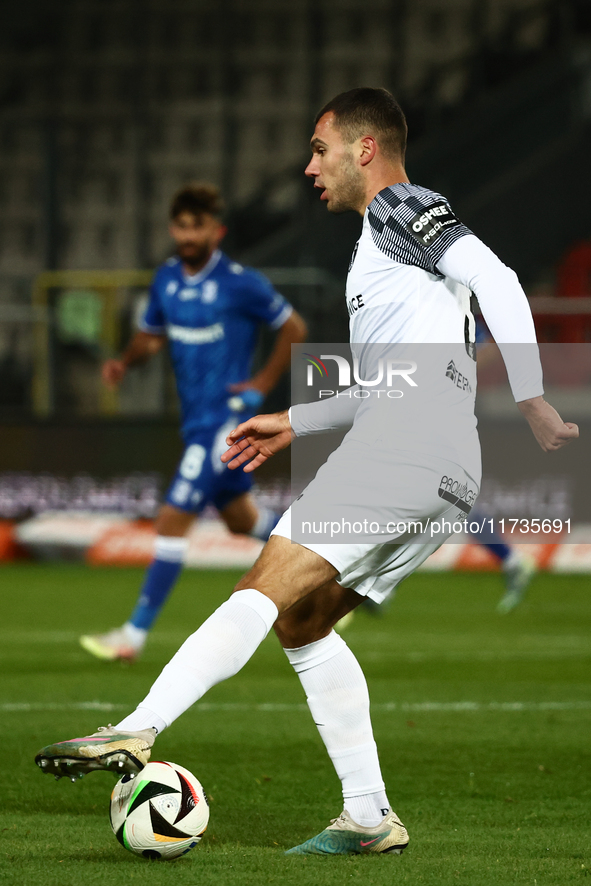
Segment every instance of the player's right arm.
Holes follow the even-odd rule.
[[[103,364],[101,374],[103,382],[110,388],[116,388],[121,382],[129,367],[144,363],[161,350],[166,339],[166,335],[138,331],[131,340],[128,346],[119,358],[106,360]]]
[[[101,374],[103,382],[110,388],[115,388],[120,384],[129,368],[146,362],[161,350],[166,340],[166,318],[163,311],[159,293],[167,280],[161,276],[166,273],[164,265],[157,272],[151,285],[147,305],[137,331],[119,358],[107,360],[103,365]]]
[[[263,415],[258,415],[237,426],[226,438],[226,442],[229,448],[221,457],[221,462],[228,464],[229,469],[235,469],[244,465],[244,472],[252,472],[273,455],[290,445],[295,435],[292,428],[288,410],[278,413]]]
[[[311,434],[320,433],[352,424],[360,401],[354,395],[359,388],[357,385],[350,389],[350,395],[330,398],[308,404],[299,404],[279,413],[263,415],[257,415],[236,427],[225,439],[229,448],[221,457],[222,462],[226,463],[231,470],[244,465],[244,472],[251,472],[275,454],[290,445],[294,438]]]

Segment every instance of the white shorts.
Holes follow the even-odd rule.
[[[419,465],[399,456],[394,462],[391,457],[387,474],[381,473],[380,489],[368,489],[364,482],[368,477],[348,477],[336,487],[334,473],[321,469],[298,500],[285,512],[271,534],[287,538],[319,554],[338,570],[337,582],[380,604],[390,595],[398,583],[417,569],[467,518],[478,491],[478,484],[460,467],[439,459],[422,459]],[[375,517],[374,531],[366,532],[363,541],[356,541],[349,531],[346,543],[338,543],[339,532],[332,534],[344,512],[349,527]],[[321,535],[316,542],[314,534]]]

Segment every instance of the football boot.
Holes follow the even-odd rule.
[[[507,614],[517,607],[524,599],[528,588],[533,578],[537,571],[537,566],[534,560],[527,557],[521,557],[510,564],[504,570],[506,589],[505,593],[497,605],[497,612],[500,614]]]
[[[285,854],[314,855],[352,855],[374,853],[400,855],[409,843],[409,837],[407,831],[396,814],[390,809],[379,825],[367,828],[355,823],[346,810],[337,818],[322,832],[301,844],[288,850]]]
[[[110,661],[122,660],[127,661],[133,661],[138,655],[141,649],[131,644],[124,628],[116,628],[104,634],[88,635],[84,635],[79,638],[80,645],[88,652],[101,660]]]
[[[156,735],[156,730],[152,728],[138,731],[121,732],[109,725],[108,727],[99,727],[98,731],[92,735],[56,743],[43,748],[35,757],[35,761],[44,773],[52,774],[58,779],[64,776],[69,777],[73,782],[94,770],[105,770],[114,772],[118,775],[140,772],[148,762]]]

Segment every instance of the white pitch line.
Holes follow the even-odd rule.
[[[473,662],[482,662],[488,664],[495,662],[525,662],[575,660],[588,660],[591,656],[588,638],[576,637],[563,640],[553,648],[547,645],[532,649],[472,649],[460,650],[446,648],[426,651],[420,650],[396,650],[389,646],[383,649],[378,648],[364,649],[359,654],[364,661],[416,664],[443,662],[466,664]],[[83,655],[78,644],[79,635],[68,631],[49,631],[12,633],[0,631],[0,658],[8,661],[13,653],[11,647],[31,646],[56,643],[60,645],[67,646]],[[173,638],[160,636],[153,638],[153,645],[164,646],[173,640],[179,644],[183,641],[180,635]],[[449,645],[453,645],[452,637]]]
[[[132,705],[128,705],[94,701],[95,702],[56,703],[32,702],[0,703],[0,712],[4,712],[8,713],[15,712],[22,712],[63,711],[77,710],[100,711],[111,711],[127,709]]]
[[[558,702],[474,702],[470,701],[456,702],[391,702],[372,704],[372,711],[409,713],[454,712],[462,713],[483,712],[534,712],[591,710],[591,700]],[[0,703],[0,713],[18,713],[51,711],[62,712],[78,710],[105,712],[131,709],[131,705],[93,701],[67,703],[38,703],[32,702]],[[254,704],[232,703],[212,703],[204,702],[196,704],[194,708],[202,712],[293,712],[308,711],[307,705],[302,703],[264,703]]]
[[[462,649],[445,648],[426,651],[392,649],[390,636],[382,631],[371,636],[374,648],[365,649],[359,654],[364,661],[380,662],[384,661],[417,664],[437,662],[467,663],[476,662],[490,663],[497,662],[526,662],[572,660],[588,660],[591,656],[588,637],[577,635],[543,638],[534,648],[520,649]],[[14,632],[0,631],[0,659],[10,659],[11,646],[53,644],[69,646],[83,656],[78,644],[79,636],[76,632],[62,631],[18,631]],[[180,634],[162,633],[152,638],[151,642],[156,646],[163,646],[174,641],[180,644],[184,638]],[[449,636],[449,646],[453,647],[456,637]],[[384,642],[384,649],[379,647]]]

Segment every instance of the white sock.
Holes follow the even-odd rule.
[[[147,630],[137,627],[130,622],[126,622],[122,627],[122,630],[126,639],[132,647],[138,650],[141,650],[145,644],[148,632]]]
[[[524,560],[519,550],[513,548],[510,553],[506,560],[502,564],[503,572],[514,568],[520,564]]]
[[[344,804],[345,809],[356,823],[364,827],[373,827],[379,824],[389,811],[389,802],[385,790],[357,797],[350,797],[345,799]]]
[[[357,660],[342,638],[333,630],[326,638],[296,649],[285,649],[286,655],[299,677],[306,694],[309,707],[342,785],[345,808],[357,824],[367,827],[378,825],[389,808],[371,724],[367,683]]]
[[[196,632],[189,637],[157,678],[146,698],[140,704],[137,710],[116,726],[131,730],[143,729],[147,716],[157,717],[164,728],[169,725],[200,698],[214,685],[238,672],[254,653],[273,625],[278,615],[278,610],[272,600],[253,588],[236,592],[209,617]],[[156,721],[148,725],[159,726]]]
[[[178,537],[157,535],[154,544],[154,559],[163,560],[169,562],[183,562],[189,546],[189,539],[185,536]]]
[[[250,536],[264,541],[268,540],[272,530],[278,522],[278,515],[269,508],[257,505],[258,511],[258,516],[256,521],[249,533]]]
[[[159,734],[166,728],[167,724],[156,714],[140,705],[134,712],[115,725],[115,728],[121,731],[138,731],[150,728],[155,728]]]

